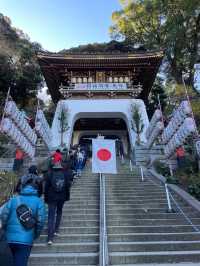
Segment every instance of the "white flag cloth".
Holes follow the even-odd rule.
[[[116,158],[115,141],[113,140],[97,139],[93,139],[92,142],[92,172],[95,173],[110,173],[115,174],[117,173],[116,164]]]

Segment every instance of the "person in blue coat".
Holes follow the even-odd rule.
[[[45,207],[44,203],[42,199],[38,197],[38,190],[31,185],[31,181],[27,180],[27,182],[20,192],[19,195],[15,196],[8,201],[5,205],[2,211],[1,216],[2,225],[5,230],[6,238],[8,244],[11,250],[13,257],[14,266],[27,266],[27,265],[34,239],[38,238],[44,226],[45,220]],[[25,204],[31,209],[34,216],[36,217],[37,221],[35,228],[27,230],[23,226],[20,222],[17,216],[16,210],[19,205],[19,198],[20,200],[20,204]]]

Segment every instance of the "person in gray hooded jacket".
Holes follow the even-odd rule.
[[[24,186],[27,182],[27,180],[29,180],[29,183],[37,190],[39,198],[43,193],[43,179],[39,176],[38,175],[37,167],[34,165],[33,165],[29,167],[28,172],[26,175],[20,177],[16,187],[15,190],[15,192],[20,193]],[[30,181],[31,179],[32,181],[31,183]]]

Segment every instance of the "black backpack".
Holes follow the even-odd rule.
[[[18,197],[17,196],[18,207],[17,205],[16,212],[18,219],[23,227],[27,230],[31,230],[31,229],[35,228],[36,224],[37,224],[37,220],[34,216],[32,212],[31,208],[30,208],[25,204],[20,202],[20,198]]]
[[[65,177],[63,172],[61,171],[53,171],[51,179],[51,184],[55,192],[60,192],[64,191],[66,186],[65,181]]]

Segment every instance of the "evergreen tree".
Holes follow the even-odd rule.
[[[24,34],[21,30],[12,27],[10,19],[0,14],[0,34],[1,38],[0,47],[0,101],[2,106],[5,99],[8,89],[10,87],[11,95],[17,103],[23,107],[28,106],[30,99],[36,97],[36,91],[43,85],[42,80],[43,81],[39,65],[37,62],[36,52],[42,50],[41,46],[37,43],[33,43],[29,40],[28,36]]]
[[[136,134],[137,136],[136,138],[136,142],[139,146],[141,142],[140,138],[140,134],[143,132],[144,126],[144,125],[139,107],[137,104],[133,104],[131,107],[132,117],[132,128]]]
[[[198,59],[200,47],[200,0],[180,0],[176,1],[172,0],[120,0],[122,6],[122,10],[113,13],[112,17],[114,24],[110,29],[112,37],[117,40],[124,39],[131,44],[140,44],[144,45],[146,49],[150,50],[155,49],[163,49],[165,56],[166,67],[165,69],[168,74],[173,77],[178,84],[182,84],[182,72],[185,71],[189,75],[188,84],[192,85],[193,79],[193,66]]]
[[[58,118],[59,122],[60,120],[60,125],[61,141],[61,147],[65,146],[64,145],[63,139],[64,133],[65,132],[69,129],[68,122],[68,112],[66,110],[62,110],[59,117]]]
[[[164,86],[163,84],[163,80],[160,78],[158,76],[155,82],[149,95],[149,99],[147,106],[146,106],[149,117],[150,118],[151,118],[155,110],[155,109],[159,107],[159,100],[160,102],[161,108],[164,113],[164,111],[166,106],[167,96],[165,92]]]

